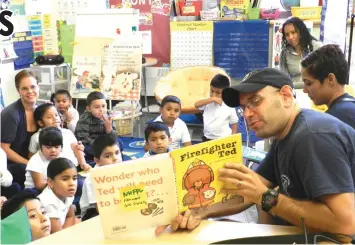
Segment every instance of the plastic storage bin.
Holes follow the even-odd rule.
[[[316,7],[292,7],[291,10],[292,16],[298,17],[301,19],[320,19],[321,17],[321,15],[322,7],[320,6]]]
[[[260,8],[250,8],[248,9],[248,13],[247,15],[249,20],[258,20],[260,17]]]
[[[265,19],[269,20],[278,19],[280,12],[278,8],[274,9],[261,9],[260,12],[260,17],[261,19]]]

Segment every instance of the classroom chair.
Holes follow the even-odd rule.
[[[182,113],[187,113],[194,114],[199,112],[194,106],[195,102],[200,99],[209,97],[210,89],[210,83],[213,77],[218,74],[222,74],[228,76],[226,72],[222,68],[210,66],[194,66],[190,67],[186,67],[182,68],[169,72],[166,76],[162,78],[158,81],[154,91],[155,97],[159,104],[165,96],[170,95],[175,95],[181,100],[182,104]]]

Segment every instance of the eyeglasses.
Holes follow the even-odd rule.
[[[242,110],[244,112],[246,108],[251,109],[253,109],[259,106],[265,98],[266,95],[276,92],[281,91],[279,90],[275,90],[264,94],[258,94],[249,99],[247,104],[245,105],[241,105],[240,107]]]
[[[27,93],[31,91],[34,91],[39,87],[35,85],[31,85],[30,87],[23,87],[18,90],[22,91],[20,92]]]

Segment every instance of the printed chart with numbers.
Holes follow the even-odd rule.
[[[173,70],[184,67],[202,65],[213,66],[213,21],[191,21],[189,22],[170,22],[171,38],[171,70]]]

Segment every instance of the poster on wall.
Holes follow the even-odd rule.
[[[107,38],[76,37],[73,51],[72,68],[72,72],[70,88],[70,92],[74,98],[86,98],[89,93],[93,91],[101,91],[101,87],[102,81],[100,81],[101,77],[101,73],[102,57],[103,47],[112,43],[113,39]]]
[[[151,35],[152,51],[151,53],[146,56],[157,58],[159,64],[166,63],[170,63],[170,31],[169,27],[170,19],[170,15],[172,3],[172,0],[133,0],[129,1],[121,0],[108,0],[109,6],[111,8],[131,7],[139,10],[140,15],[139,20],[140,25],[139,28],[140,31],[151,31]]]
[[[275,20],[273,31],[273,40],[272,59],[272,67],[275,68],[280,68],[280,55],[282,48],[282,36],[283,38],[282,29],[284,21],[277,20],[276,22]],[[313,35],[313,21],[304,21],[305,24],[309,32]]]
[[[70,64],[72,63],[73,49],[75,33],[75,25],[69,24],[68,25],[66,21],[57,21],[57,27],[58,47],[58,53],[62,55],[64,57],[65,61],[65,62]]]
[[[56,11],[58,16],[58,20],[66,21],[68,25],[69,24],[75,24],[76,22],[76,14],[79,12],[84,12],[92,10],[99,11],[104,10],[108,7],[107,6],[106,0],[57,0],[56,3]]]
[[[43,39],[42,20],[41,15],[35,15],[31,16],[28,16],[29,28],[32,34],[32,38],[34,55],[35,58],[40,55],[43,55],[44,53],[43,43]]]
[[[130,41],[126,39],[117,40],[111,44],[105,46],[103,50],[102,72],[103,80],[102,90],[107,98],[115,100],[140,100],[141,80],[142,58],[142,44],[138,41]]]
[[[341,0],[335,1],[323,0],[323,5],[321,23],[321,41],[325,44],[335,44],[339,45],[344,52],[346,41],[347,16],[348,10],[348,0]]]
[[[140,100],[142,57],[142,47],[141,40],[137,41],[130,38],[120,39],[100,38],[80,37],[76,37],[73,54],[72,69],[72,76],[71,80],[70,91],[74,98],[86,98],[89,93],[93,91],[99,91],[103,93],[106,98],[116,100]]]
[[[280,62],[280,55],[282,47],[282,29],[283,21],[275,21],[273,31],[273,46],[272,67],[275,68],[279,68]]]
[[[212,66],[213,64],[213,22],[209,21],[198,21],[182,22],[170,22],[171,32],[171,70],[189,66],[195,66],[199,65]]]

